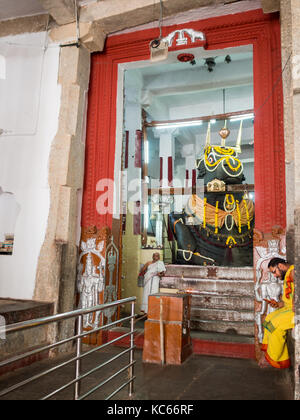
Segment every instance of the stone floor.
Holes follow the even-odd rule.
[[[136,361],[135,372],[136,378],[134,400],[168,400],[172,401],[189,400],[284,400],[291,399],[288,394],[283,372],[270,368],[261,370],[253,360],[245,360],[193,355],[180,366],[164,366],[142,363],[142,351],[136,349],[135,354]],[[36,400],[41,398],[74,378],[75,367],[73,363],[51,374],[7,395],[0,398],[4,400]],[[0,391],[33,375],[52,367],[55,362],[46,360],[0,377]],[[105,367],[93,374],[82,382],[81,395],[127,364],[130,357],[126,354],[111,364],[109,368]],[[109,347],[84,359],[82,369],[83,373],[125,350],[117,347]],[[127,380],[127,371],[87,398],[93,400],[103,400],[119,386]],[[73,398],[73,386],[57,395],[52,399],[69,400]],[[128,400],[127,387],[114,396],[113,400]],[[59,357],[59,361],[65,361],[67,356]]]

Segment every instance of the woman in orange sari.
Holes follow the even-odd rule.
[[[268,267],[271,273],[276,277],[284,280],[283,294],[280,303],[272,300],[269,304],[274,308],[278,309],[267,316],[263,324],[265,331],[262,345],[262,349],[265,353],[259,362],[260,367],[265,367],[269,365],[279,369],[290,368],[290,361],[286,337],[288,329],[294,329],[294,314],[293,307],[294,285],[294,266],[289,264],[285,260],[278,258],[273,258],[269,263]]]

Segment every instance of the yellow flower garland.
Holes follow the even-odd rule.
[[[223,148],[216,146],[218,147],[214,147],[215,151],[219,154],[224,155],[233,155],[235,151],[235,150],[231,148],[227,148],[221,149]]]
[[[239,225],[238,228],[240,234],[241,232],[241,215],[240,211],[239,202],[240,201],[236,200],[236,207],[238,215],[238,221]]]
[[[233,206],[234,204],[234,198],[233,194],[226,194],[226,204],[229,206]],[[230,199],[232,201],[229,201],[229,197]]]
[[[224,203],[224,207],[225,211],[220,208],[220,200],[218,203],[218,207],[209,204],[206,198],[201,199],[195,195],[192,196],[189,201],[187,207],[187,214],[191,216],[196,216],[200,221],[203,228],[208,228],[208,224],[213,227],[213,232],[217,227],[218,233],[223,226],[226,216],[230,213],[234,219],[235,224],[241,235],[243,226],[248,226],[248,231],[251,231],[251,222],[254,216],[254,210],[253,203],[246,199],[242,205],[242,200],[237,204],[233,194],[228,194],[227,198],[225,194]],[[234,198],[234,208],[230,209],[227,203],[231,203]]]
[[[219,206],[219,202],[217,200],[215,208],[215,232],[217,235],[218,231],[218,215],[219,211],[218,206]]]
[[[233,157],[229,158],[230,157],[225,157],[226,162],[229,167],[232,171],[237,171],[239,170],[241,166],[241,161],[240,163],[239,159]],[[237,167],[233,167],[230,162],[230,159],[234,159],[235,162],[238,162],[238,166]]]
[[[230,249],[232,246],[232,242],[235,246],[237,244],[236,240],[231,236],[229,236],[226,242],[226,245],[228,245]]]
[[[220,163],[221,160],[225,160],[230,169],[235,172],[239,170],[241,166],[241,164],[240,160],[232,156],[233,153],[226,153],[225,155],[225,152],[221,153],[218,152],[216,147],[214,148],[217,152],[219,154],[223,155],[216,162],[212,163],[211,164],[208,160],[208,156],[210,153],[212,148],[210,147],[208,147],[205,151],[205,164],[210,167],[212,168],[216,166]],[[235,167],[234,168],[230,162],[230,159],[233,159],[236,163],[237,161],[237,166]]]
[[[246,201],[245,200],[244,198],[243,200],[244,206],[246,211],[247,219],[247,223],[248,229],[249,231],[251,227],[250,226],[250,220],[249,213]]]

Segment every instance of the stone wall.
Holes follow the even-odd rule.
[[[299,117],[300,95],[300,27],[299,23],[300,15],[300,3],[296,0],[281,0],[281,22],[282,44],[282,61],[284,70],[283,77],[284,99],[285,142],[286,164],[287,206],[287,257],[290,263],[295,263],[295,304],[296,316],[300,316],[300,310],[299,306],[300,298],[299,277],[300,269],[300,190],[299,186],[300,180],[300,166],[299,139],[300,121]],[[295,384],[295,399],[300,399],[300,395],[299,374],[298,367],[300,363],[300,338],[296,334],[295,341],[295,362],[294,366]]]
[[[44,301],[55,302],[55,312],[65,312],[74,309],[75,301],[75,287],[78,251],[77,246],[77,195],[83,184],[85,149],[83,138],[83,127],[86,109],[86,93],[88,89],[90,70],[90,52],[84,47],[69,46],[61,49],[58,81],[62,90],[58,130],[52,145],[49,164],[49,180],[51,200],[46,236],[41,251],[38,264],[34,299]],[[70,323],[70,333],[72,330],[72,323]]]

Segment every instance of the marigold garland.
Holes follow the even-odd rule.
[[[216,209],[215,212],[215,232],[217,235],[218,231],[218,216],[219,210],[218,205],[219,207],[219,203],[217,200],[215,208]]]
[[[187,205],[187,215],[195,217],[199,220],[203,227],[205,228],[209,225],[213,226],[214,231],[217,225],[219,231],[223,226],[227,215],[232,215],[235,224],[240,234],[244,226],[248,226],[247,232],[252,230],[251,221],[253,220],[254,214],[253,204],[246,200],[242,206],[242,200],[237,206],[237,200],[234,201],[234,208],[229,210],[226,204],[226,195],[224,198],[224,207],[225,211],[220,208],[220,201],[218,204],[218,208],[208,203],[207,198],[201,199],[194,194],[190,199]],[[235,196],[231,194],[227,201],[231,202],[232,196]],[[216,211],[218,212],[216,216]]]
[[[234,198],[233,194],[226,194],[226,201],[228,205],[232,206],[234,203]],[[229,201],[229,197],[231,200],[232,201]]]
[[[241,215],[240,211],[239,202],[237,199],[236,201],[237,207],[236,205],[238,216],[238,228],[240,234],[241,232]]]
[[[234,171],[234,172],[239,170],[241,166],[241,161],[240,163],[239,159],[232,157],[225,157],[226,162],[229,168],[233,171]],[[230,159],[232,159],[236,162],[238,163],[237,167],[233,167],[230,162]]]
[[[220,153],[218,152],[218,148],[214,148],[217,152],[219,154],[223,155],[216,162],[212,163],[211,164],[208,160],[208,156],[211,152],[212,147],[208,147],[205,151],[205,164],[211,168],[215,167],[220,164],[220,162],[225,160],[229,168],[234,172],[238,171],[241,167],[241,163],[239,159],[231,155],[234,153],[224,153],[226,152]],[[237,165],[236,167],[232,166],[231,162],[230,161],[231,159],[238,164]]]
[[[243,199],[243,203],[246,211],[247,221],[248,230],[250,230],[250,220],[249,213],[246,201],[247,200]]]
[[[237,245],[237,243],[235,239],[231,236],[229,236],[226,242],[226,245],[229,245],[229,248],[233,247],[232,246],[230,242],[233,242],[234,245]]]
[[[232,148],[222,148],[224,149],[220,148],[222,147],[216,146],[214,148],[217,153],[221,155],[233,155],[235,152],[236,151]]]
[[[203,222],[203,226],[205,229],[206,225],[206,210],[207,202],[207,198],[204,198],[204,204],[203,219],[204,219]]]

